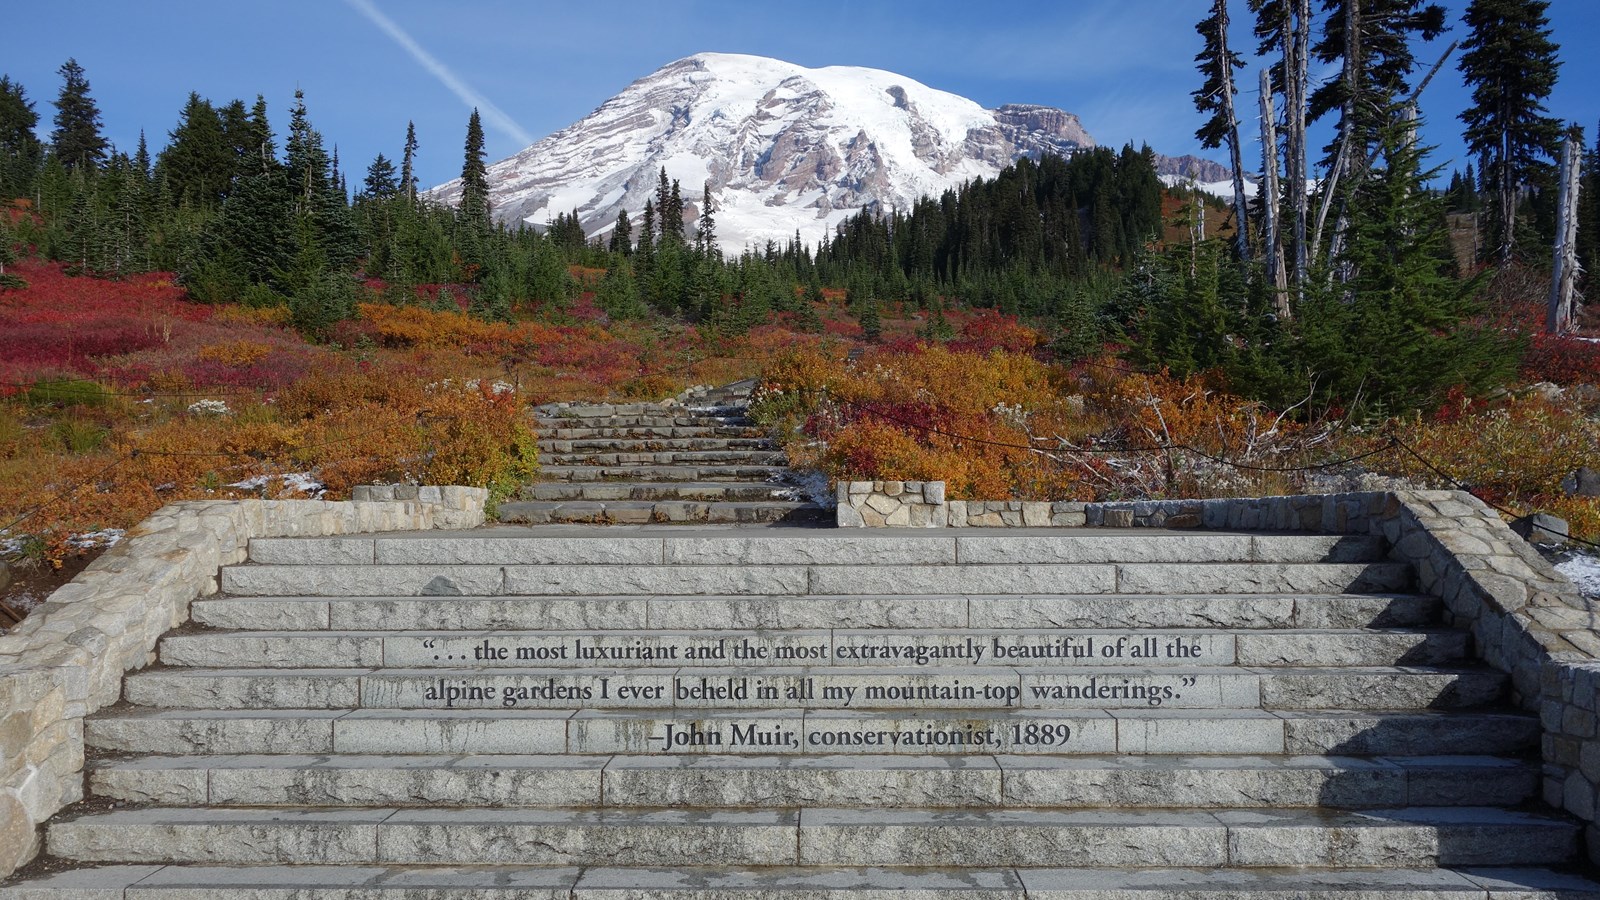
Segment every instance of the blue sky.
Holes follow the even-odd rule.
[[[805,4],[715,0],[609,0],[597,3],[406,0],[285,0],[270,4],[204,0],[80,0],[72,4],[15,4],[0,71],[25,84],[48,130],[61,62],[73,55],[85,67],[112,141],[131,149],[142,127],[159,147],[191,90],[219,102],[265,94],[280,135],[295,87],[305,90],[313,122],[339,150],[352,184],[378,151],[397,158],[408,119],[416,121],[420,141],[419,178],[428,186],[458,175],[468,105],[357,7],[365,1],[379,10],[471,91],[504,112],[514,126],[487,121],[489,157],[497,160],[522,148],[517,131],[538,138],[576,121],[631,82],[669,61],[703,50],[765,54],[807,66],[856,65],[887,69],[991,107],[1010,102],[1047,104],[1075,112],[1100,143],[1146,142],[1166,154],[1199,153],[1189,92],[1198,86],[1192,60],[1201,43],[1192,26],[1209,5],[1201,0],[1079,0],[991,7],[964,0],[814,0]],[[1550,13],[1565,64],[1550,112],[1583,125],[1592,142],[1600,113],[1600,55],[1578,51],[1600,39],[1600,1],[1554,0]],[[1456,117],[1468,96],[1452,63],[1423,96],[1428,141],[1439,148],[1432,162],[1454,165],[1464,160]],[[1255,66],[1245,71],[1241,108],[1255,110]],[[1235,0],[1237,44],[1250,47],[1244,3]],[[1417,53],[1431,65],[1449,37]],[[1459,15],[1467,0],[1446,0],[1460,36]],[[1259,151],[1245,147],[1248,167]]]

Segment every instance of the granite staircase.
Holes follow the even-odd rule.
[[[810,524],[831,522],[831,512],[801,498],[793,484],[787,483],[787,457],[774,441],[748,418],[744,401],[738,394],[705,396],[692,406],[683,403],[611,405],[559,404],[536,409],[540,437],[541,483],[526,486],[515,501],[501,504],[499,515],[502,522],[532,524],[623,524],[668,523]]]
[[[1575,871],[1581,857],[1579,825],[1540,806],[1539,721],[1505,706],[1506,677],[1473,662],[1466,634],[1441,627],[1439,601],[1411,592],[1413,575],[1372,538],[1082,530],[983,533],[659,528],[490,529],[461,534],[254,540],[249,563],[222,571],[222,593],[194,602],[192,624],[163,638],[157,666],[126,677],[124,702],[87,721],[89,801],[48,825],[47,858],[24,880],[0,887],[0,899],[507,900],[514,898],[859,898],[910,890],[925,898],[1087,900],[1357,900],[1593,900],[1600,888]]]

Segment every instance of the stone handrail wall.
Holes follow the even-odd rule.
[[[1469,493],[1453,491],[1402,492],[1236,499],[1083,503],[1080,521],[1044,522],[1043,514],[1027,515],[1030,504],[967,501],[964,508],[1006,506],[998,526],[1069,525],[1288,531],[1383,535],[1392,557],[1414,565],[1420,590],[1443,600],[1448,624],[1471,632],[1477,657],[1511,676],[1513,703],[1540,716],[1542,727],[1543,795],[1546,802],[1583,820],[1588,858],[1600,863],[1600,704],[1600,605],[1586,598],[1492,510]],[[876,489],[856,490],[857,483],[847,483],[851,502],[865,506],[878,496]],[[948,501],[945,524],[957,527],[959,501]],[[841,511],[847,487],[840,485]]]
[[[39,850],[39,824],[83,795],[84,716],[119,701],[123,673],[151,664],[159,637],[188,619],[191,600],[217,592],[219,568],[244,561],[250,538],[475,527],[483,523],[487,492],[473,487],[356,487],[353,501],[204,501],[169,504],[129,531],[123,541],[97,559],[0,640],[0,879],[32,859]]]

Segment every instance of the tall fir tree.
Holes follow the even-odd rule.
[[[1490,187],[1491,228],[1489,246],[1500,265],[1508,264],[1515,254],[1518,209],[1524,187],[1548,181],[1561,135],[1561,122],[1547,115],[1544,104],[1556,85],[1560,63],[1547,14],[1548,0],[1472,0],[1463,18],[1469,30],[1459,68],[1472,92],[1472,105],[1459,116],[1466,126],[1464,136],[1469,149],[1484,156],[1480,174]]]
[[[395,168],[392,162],[380,152],[369,166],[363,184],[361,196],[369,200],[378,201],[385,201],[395,196],[400,191]]]
[[[479,112],[474,107],[469,119],[465,142],[463,167],[461,175],[462,184],[459,214],[461,221],[470,229],[485,232],[489,231],[490,215],[489,193],[485,157],[485,137]]]
[[[628,255],[632,254],[632,223],[625,208],[619,212],[617,220],[610,239],[609,250],[612,254]]]
[[[414,122],[408,121],[406,136],[403,151],[400,175],[400,189],[408,199],[415,199],[417,184],[414,170],[416,153],[418,148]]]
[[[1350,239],[1342,261],[1352,273],[1347,284],[1318,291],[1314,313],[1303,318],[1298,364],[1317,375],[1330,397],[1361,400],[1368,413],[1390,414],[1434,407],[1446,391],[1458,385],[1474,396],[1509,377],[1519,355],[1516,336],[1494,326],[1471,324],[1482,308],[1477,283],[1454,278],[1440,196],[1422,188],[1436,173],[1422,170],[1425,149],[1417,145],[1406,122],[1397,122],[1379,131],[1383,164],[1352,193]]]
[[[1600,188],[1600,127],[1596,127],[1594,140],[1584,155],[1582,185],[1579,196],[1579,228],[1577,246],[1580,264],[1589,276],[1589,284],[1595,284],[1594,277],[1600,262],[1600,195],[1596,195]]]
[[[250,111],[248,128],[247,159],[241,162],[241,174],[265,174],[277,168],[276,149],[268,117],[268,109],[264,96],[258,95]]]
[[[878,300],[870,297],[862,301],[859,319],[864,339],[875,344],[882,339],[882,320]]]
[[[38,123],[38,116],[21,83],[12,81],[8,76],[0,76],[0,199],[25,196],[33,186],[44,153],[34,131]]]
[[[720,247],[717,242],[714,203],[710,191],[709,180],[704,186],[696,230],[696,247],[699,254],[709,259],[720,261],[722,255]]]
[[[168,135],[168,146],[158,155],[157,168],[160,176],[168,181],[173,198],[176,202],[208,207],[220,203],[229,190],[236,163],[235,153],[226,138],[222,120],[210,102],[191,92],[177,124]]]
[[[1341,76],[1328,81],[1309,95],[1308,116],[1312,122],[1337,112],[1336,134],[1324,163],[1328,174],[1323,184],[1310,246],[1313,255],[1320,254],[1330,212],[1339,208],[1329,253],[1338,257],[1347,233],[1349,195],[1364,179],[1387,116],[1400,109],[1410,90],[1410,77],[1416,63],[1413,47],[1415,39],[1432,40],[1445,31],[1446,12],[1443,6],[1418,0],[1324,0],[1325,17],[1320,39],[1311,50],[1316,60],[1325,65],[1340,64]]]
[[[69,171],[82,168],[96,167],[106,160],[107,143],[101,132],[101,117],[97,106],[90,94],[90,86],[83,68],[73,58],[69,58],[57,71],[64,81],[55,104],[57,109],[51,140],[55,154]]]

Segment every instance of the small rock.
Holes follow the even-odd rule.
[[[1541,382],[1530,385],[1527,389],[1529,393],[1536,394],[1547,401],[1554,402],[1561,400],[1565,392],[1563,388],[1551,382]]]
[[[1532,514],[1513,521],[1509,526],[1516,534],[1533,543],[1564,543],[1570,538],[1570,527],[1567,521],[1557,517],[1545,514]]]
[[[1103,526],[1125,528],[1134,526],[1134,515],[1131,509],[1105,510],[1103,516]]]
[[[1561,490],[1568,496],[1591,497],[1600,497],[1600,471],[1587,467],[1581,467],[1564,478],[1560,484]]]

